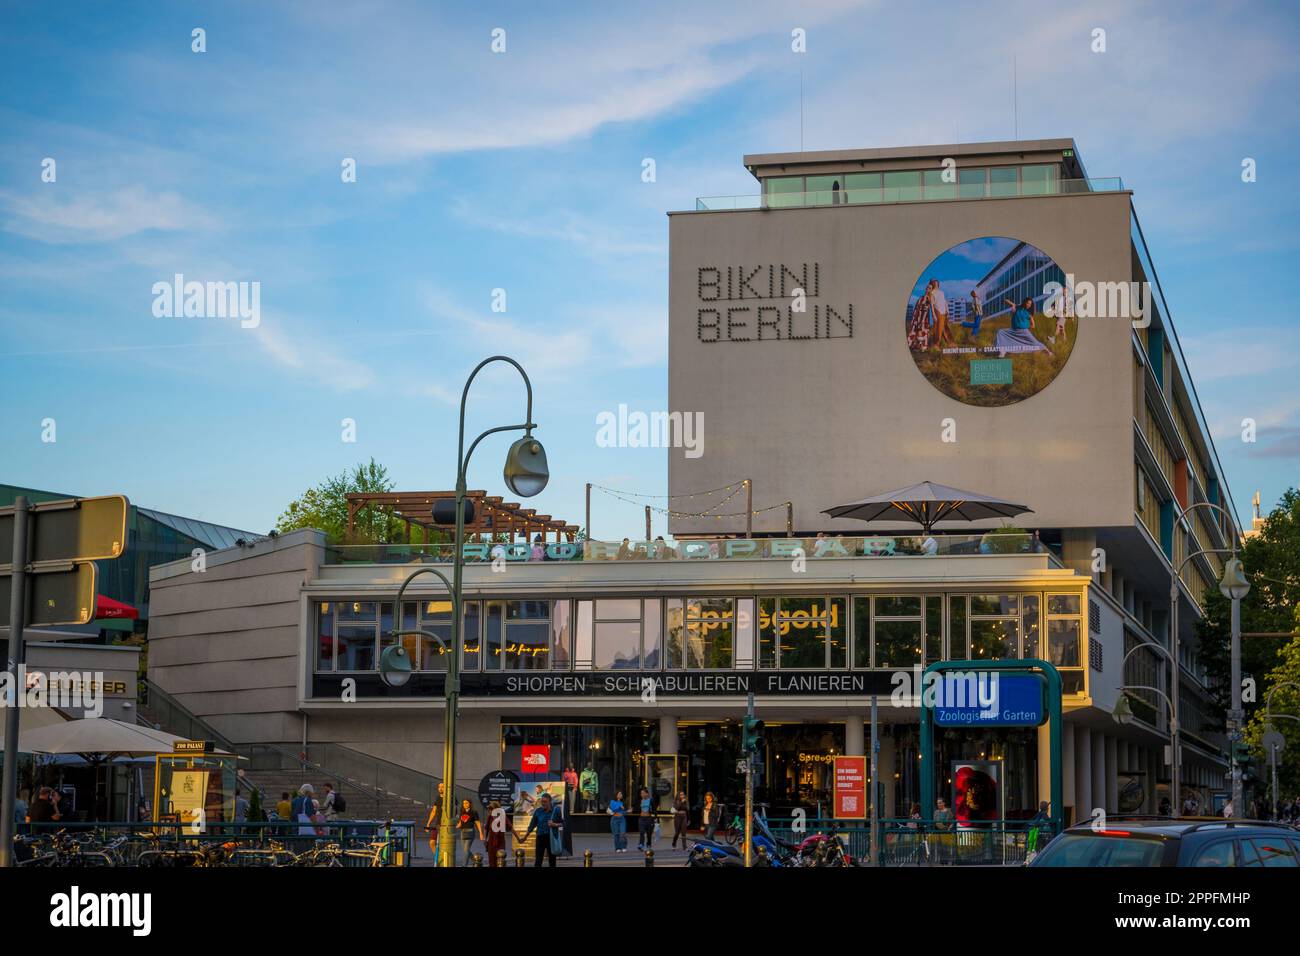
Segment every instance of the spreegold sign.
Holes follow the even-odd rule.
[[[697,336],[699,341],[709,343],[724,341],[737,342],[849,338],[853,336],[854,308],[852,304],[820,302],[820,263],[806,262],[794,267],[787,264],[771,264],[698,267],[697,272]]]

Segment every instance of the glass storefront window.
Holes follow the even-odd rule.
[[[1041,658],[1041,650],[1039,646],[1040,627],[1039,614],[1040,601],[1038,595],[1023,595],[1021,599],[1022,625],[1022,648],[1021,657],[1026,658]]]
[[[923,175],[924,187],[924,199],[949,199],[956,198],[957,194],[956,170],[949,174],[949,180],[945,180],[944,176],[945,170],[926,170]]]
[[[519,790],[528,795],[517,797],[513,809],[515,826],[521,833],[527,825],[526,814],[539,784],[564,782],[569,775],[569,785],[566,789],[567,810],[574,814],[606,814],[608,804],[617,791],[622,791],[625,805],[631,806],[645,780],[646,756],[658,750],[658,721],[630,723],[588,724],[540,723],[503,723],[501,727],[502,768],[517,773],[520,778]],[[524,745],[547,748],[548,770],[540,773],[523,767],[522,754]]]
[[[943,660],[943,606],[944,600],[942,595],[930,595],[925,597],[926,625],[926,657],[927,663]]]
[[[963,595],[953,595],[950,600],[949,643],[948,658],[957,660],[970,659],[967,629],[967,598]]]
[[[839,176],[808,176],[806,180],[806,204],[811,205],[836,205],[846,202],[843,177]]]
[[[755,600],[751,598],[737,599],[735,639],[735,647],[736,667],[740,669],[752,669],[754,665],[755,609]]]
[[[683,666],[687,669],[706,669],[731,668],[733,663],[733,645],[732,638],[734,603],[732,598],[688,598],[685,603],[681,642],[685,657]],[[670,660],[670,667],[675,664]]]
[[[505,601],[506,610],[504,643],[502,651],[505,670],[550,670],[550,602],[543,600]]]
[[[878,619],[874,622],[875,634],[875,666],[880,668],[891,667],[897,668],[910,667],[923,661],[922,625],[920,620],[886,620]]]
[[[871,664],[871,609],[872,601],[871,597],[855,597],[853,600],[854,630],[853,667],[858,668],[869,668]]]
[[[958,170],[958,190],[959,198],[982,198],[986,195],[987,168],[964,168]]]
[[[1046,658],[1061,670],[1063,693],[1078,694],[1086,692],[1086,673],[1084,656],[1084,631],[1081,596],[1077,594],[1048,594],[1046,600],[1046,633],[1047,639]]]
[[[335,669],[341,671],[373,671],[377,665],[377,625],[350,625],[338,624],[336,636],[336,654]]]
[[[773,207],[799,206],[803,204],[804,181],[802,177],[774,177],[765,180],[768,206]]]
[[[1014,658],[1018,656],[1018,628],[1017,621],[1013,619],[994,620],[977,618],[972,618],[970,625],[970,636],[973,660],[993,660]]]
[[[482,602],[473,601],[463,603],[464,626],[463,630],[462,665],[463,671],[479,671],[482,665]],[[424,669],[445,670],[445,652],[438,646],[433,647],[436,658]]]
[[[1014,167],[991,167],[989,171],[989,195],[995,197],[1013,196],[1018,195],[1018,169]]]
[[[1049,621],[1048,630],[1049,661],[1059,667],[1077,667],[1081,664],[1080,657],[1079,622],[1072,620],[1058,620],[1054,619]]]
[[[848,625],[847,598],[827,598],[827,609],[830,617],[827,624],[829,643],[829,664],[832,669],[841,669],[847,667],[848,637]]]
[[[921,198],[921,171],[899,171],[883,173],[883,197],[885,202],[892,202],[916,200]]]
[[[561,600],[553,603],[550,627],[550,636],[552,651],[552,663],[556,670],[568,670],[571,664],[570,614],[571,601]]]
[[[848,174],[844,177],[849,203],[876,203],[881,201],[882,189],[882,177],[880,173],[861,173],[857,174]]]
[[[335,649],[334,604],[330,602],[323,602],[318,605],[317,621],[316,660],[316,670],[333,670]]]
[[[1026,165],[1021,168],[1022,195],[1045,195],[1057,192],[1055,187],[1057,167],[1050,165]]]
[[[760,598],[759,603],[759,665],[764,668],[801,669],[820,669],[828,666],[843,667],[847,656],[846,600],[842,598],[816,597]]]

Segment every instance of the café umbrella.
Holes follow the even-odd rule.
[[[921,525],[924,533],[929,534],[934,524],[943,521],[972,521],[994,518],[1009,518],[1033,511],[1026,506],[978,493],[950,487],[928,481],[923,482],[869,497],[858,501],[826,509],[822,513],[834,518],[850,518],[869,522],[903,518]]]
[[[121,756],[137,757],[172,753],[176,742],[185,738],[148,727],[104,717],[71,720],[30,730],[21,729],[19,740],[19,751],[25,753],[56,755],[61,754],[81,754],[91,762]]]

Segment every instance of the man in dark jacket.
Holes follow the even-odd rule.
[[[549,867],[556,867],[556,857],[551,844],[551,833],[563,826],[563,818],[558,808],[553,805],[550,795],[544,793],[539,804],[532,812],[528,827],[524,835],[525,840],[535,829],[537,834],[534,857],[534,866],[541,867],[543,855],[549,855]]]

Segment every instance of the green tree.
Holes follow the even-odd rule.
[[[1300,718],[1300,637],[1285,643],[1277,653],[1278,665],[1267,673],[1261,684],[1259,707],[1254,713],[1246,732],[1247,740],[1254,752],[1266,792],[1270,778],[1266,753],[1260,740],[1266,728],[1263,706],[1270,688],[1278,688],[1271,699],[1271,711],[1274,716],[1272,728],[1282,733],[1286,740],[1286,745],[1278,760],[1278,780],[1279,796],[1290,800],[1300,791],[1300,722],[1292,718]],[[1300,609],[1293,620],[1296,630],[1300,631]]]
[[[346,496],[350,493],[371,493],[392,491],[395,483],[389,478],[386,468],[372,459],[366,464],[360,464],[335,476],[331,476],[290,503],[277,521],[276,530],[281,533],[304,528],[313,528],[323,531],[330,543],[395,543],[405,541],[407,532],[405,522],[390,513],[377,508],[367,507],[358,511],[354,518],[354,531],[348,536],[348,504]]]
[[[1300,591],[1300,492],[1293,488],[1285,492],[1277,507],[1268,515],[1259,534],[1247,538],[1238,553],[1252,587],[1241,605],[1241,632],[1295,632]],[[1197,623],[1201,657],[1212,685],[1215,701],[1222,715],[1230,704],[1230,601],[1221,594],[1216,586],[1206,591],[1204,618]],[[1295,641],[1264,637],[1242,639],[1242,675],[1257,680],[1256,702],[1243,702],[1248,717],[1257,707],[1261,709],[1275,669],[1279,667]]]

